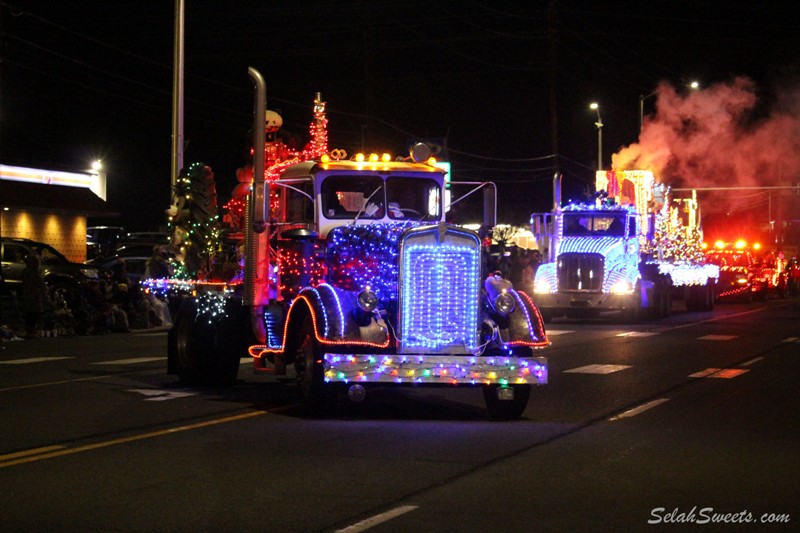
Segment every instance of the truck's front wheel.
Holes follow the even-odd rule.
[[[295,359],[295,367],[297,378],[297,386],[301,401],[306,412],[313,415],[321,414],[326,404],[324,390],[324,369],[320,347],[314,331],[313,319],[309,313],[303,320],[300,331],[298,348]]]
[[[504,387],[496,384],[482,386],[485,401],[490,418],[494,420],[511,420],[520,418],[526,409],[530,397],[531,385],[513,385]],[[509,399],[503,398],[513,391],[513,398]]]

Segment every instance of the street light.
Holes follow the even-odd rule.
[[[90,188],[93,192],[103,200],[106,201],[107,189],[107,177],[102,160],[98,159],[91,162],[89,171],[88,172],[92,177],[92,181]]]
[[[644,103],[647,99],[657,94],[658,90],[654,90],[654,91],[646,95],[639,95],[639,112],[640,134],[642,129],[643,125]],[[696,90],[700,89],[700,82],[694,80],[684,85],[691,90]]]
[[[595,122],[598,132],[598,160],[597,169],[598,171],[602,170],[602,129],[603,125],[599,110],[599,104],[595,102],[590,104],[589,108],[595,110],[597,114],[597,122]]]

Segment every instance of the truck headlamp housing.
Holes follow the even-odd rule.
[[[514,311],[516,303],[514,297],[509,293],[504,291],[497,295],[493,303],[494,308],[496,312],[502,316],[505,316],[509,314]]]
[[[365,312],[371,312],[377,308],[379,301],[377,295],[368,287],[360,292],[357,298],[357,302],[360,309]]]

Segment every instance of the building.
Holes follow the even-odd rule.
[[[81,262],[86,261],[86,235],[87,217],[110,217],[119,215],[109,211],[105,200],[106,178],[105,173],[74,173],[10,166],[0,164],[0,236],[26,238],[50,244],[72,261]]]

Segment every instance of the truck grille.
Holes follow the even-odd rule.
[[[469,353],[477,346],[480,294],[481,253],[480,240],[476,234],[456,228],[446,228],[442,226],[428,226],[411,229],[402,236],[399,269],[399,314],[398,353]]]
[[[558,256],[558,285],[560,291],[600,291],[603,285],[604,259],[602,255],[598,254],[572,253],[565,253]]]

